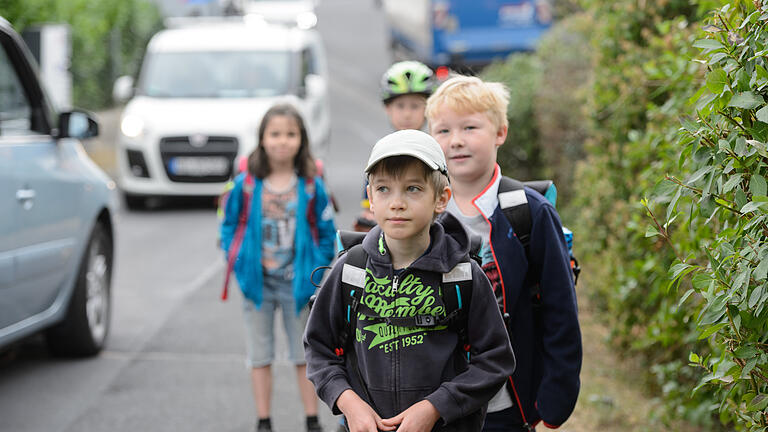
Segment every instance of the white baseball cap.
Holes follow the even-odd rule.
[[[371,152],[365,171],[367,173],[381,160],[389,157],[398,156],[411,156],[420,160],[433,170],[437,170],[447,176],[447,168],[445,156],[440,146],[435,139],[428,134],[418,130],[408,129],[391,133],[380,139],[374,146]]]

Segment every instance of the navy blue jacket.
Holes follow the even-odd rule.
[[[493,179],[481,195],[475,198],[474,203],[491,225],[490,244],[496,265],[500,269],[503,311],[510,315],[510,338],[517,362],[515,371],[511,377],[512,399],[516,410],[522,409],[525,420],[533,426],[541,420],[549,428],[558,427],[568,419],[575,406],[579,391],[582,354],[581,337],[577,314],[577,307],[569,258],[559,216],[550,202],[537,192],[526,187],[525,192],[530,208],[532,223],[530,242],[530,263],[526,256],[524,248],[498,204],[497,193],[501,173],[497,166]],[[528,285],[538,283],[541,294],[541,305],[535,313]]]

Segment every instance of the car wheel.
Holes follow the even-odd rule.
[[[108,335],[111,312],[111,280],[113,252],[111,239],[102,225],[97,224],[91,234],[88,245],[82,258],[75,286],[64,321],[48,330],[46,336],[49,349],[52,354],[58,356],[91,356],[100,352],[104,345]]]
[[[146,197],[125,193],[123,195],[126,207],[130,210],[141,210],[146,208]]]

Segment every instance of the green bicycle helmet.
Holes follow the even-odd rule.
[[[398,96],[409,94],[422,94],[428,96],[432,93],[436,85],[435,77],[433,72],[429,67],[418,61],[402,61],[394,64],[386,71],[382,77],[381,86],[381,99],[385,103]]]

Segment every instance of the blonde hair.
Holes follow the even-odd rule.
[[[435,92],[428,98],[425,113],[428,121],[432,122],[440,108],[448,108],[459,113],[485,113],[491,121],[497,128],[508,127],[507,110],[510,97],[509,91],[504,84],[496,82],[486,82],[474,76],[455,75],[439,86]]]

